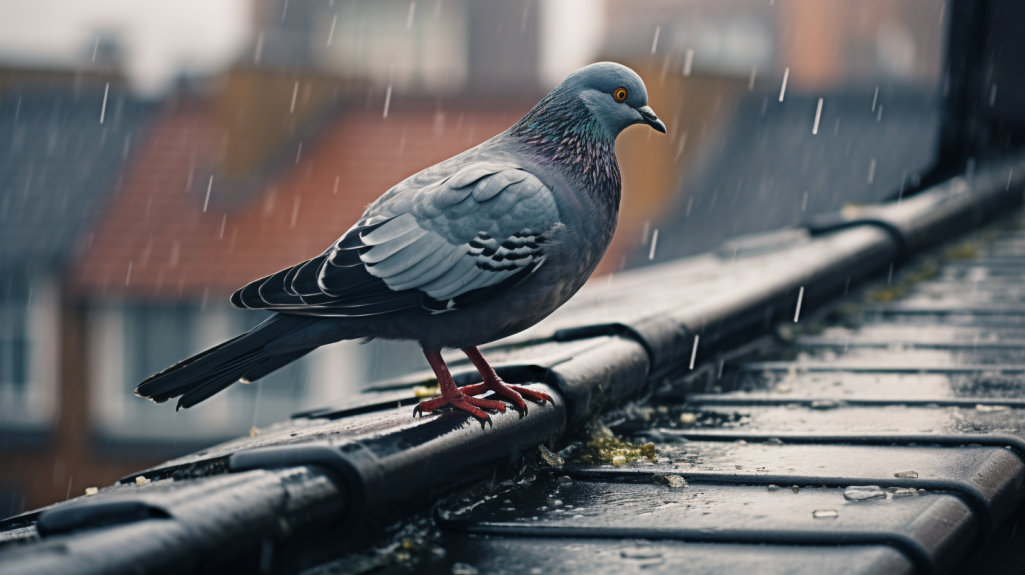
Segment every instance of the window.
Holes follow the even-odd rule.
[[[57,409],[57,386],[59,343],[59,299],[55,284],[49,276],[29,276],[22,272],[10,272],[0,286],[0,428],[24,431],[42,431],[54,422]]]
[[[11,277],[7,282],[6,288],[0,303],[0,386],[9,388],[16,394],[22,394],[29,381],[29,367],[30,349],[28,332],[30,293],[29,287],[26,283],[16,282]]]

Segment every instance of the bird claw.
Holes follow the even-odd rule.
[[[513,385],[507,385],[507,387],[516,391],[523,397],[532,401],[537,402],[541,405],[543,405],[547,402],[551,402],[554,407],[555,404],[554,399],[549,395],[545,393],[521,386]]]
[[[419,414],[422,418],[425,412],[432,412],[446,405],[465,411],[484,422],[493,424],[491,417],[482,409],[494,409],[504,413],[506,408],[504,403],[497,401],[466,396],[462,393],[452,397],[441,397],[423,401],[415,406],[413,412],[414,418]]]

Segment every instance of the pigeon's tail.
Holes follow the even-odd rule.
[[[248,332],[182,361],[146,379],[135,390],[136,395],[161,403],[171,398],[181,396],[177,403],[176,409],[191,407],[205,400],[239,380],[252,382],[311,352],[317,345],[297,350],[293,348],[283,353],[274,353],[267,350],[268,345],[284,336],[315,323],[319,318],[298,315],[276,314]]]

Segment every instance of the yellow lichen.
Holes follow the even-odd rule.
[[[420,398],[432,397],[435,396],[440,395],[440,389],[438,385],[434,386],[418,386],[414,387],[413,392],[415,397]]]
[[[639,445],[614,437],[598,437],[587,443],[581,453],[576,459],[579,463],[590,465],[599,464],[610,464],[618,466],[644,458],[654,461],[656,453],[655,445],[651,443]]]
[[[974,258],[978,256],[978,246],[972,243],[967,242],[951,247],[945,250],[944,255],[947,259],[956,260],[965,260]]]

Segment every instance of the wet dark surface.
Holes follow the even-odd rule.
[[[657,540],[558,538],[525,537],[507,538],[454,534],[447,534],[440,542],[448,550],[445,557],[418,569],[418,573],[445,574],[468,572],[460,564],[472,566],[481,573],[506,574],[565,574],[586,572],[596,574],[640,573],[666,574],[675,573],[715,574],[722,573],[821,574],[824,565],[834,566],[834,573],[869,573],[908,574],[914,572],[912,565],[901,553],[886,545],[803,547],[799,556],[786,547],[745,544],[710,544]],[[409,573],[408,567],[387,569],[381,573]]]
[[[889,282],[869,287],[815,316],[779,326],[776,347],[733,359],[721,359],[701,376],[683,373],[647,403],[630,406],[604,418],[613,432],[636,444],[655,443],[656,457],[598,465],[581,464],[568,449],[566,465],[542,470],[533,481],[501,486],[483,497],[456,499],[437,510],[441,546],[451,549],[444,559],[428,562],[436,572],[448,572],[458,560],[483,572],[669,571],[866,573],[910,571],[944,573],[968,569],[979,558],[969,559],[997,529],[1004,544],[1018,533],[1005,527],[1025,497],[1025,349],[1025,234],[1007,229],[985,232],[895,273]]]

